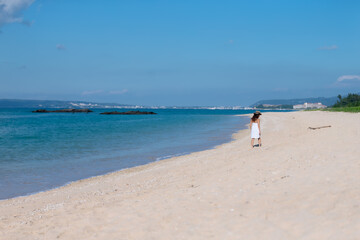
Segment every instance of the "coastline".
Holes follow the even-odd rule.
[[[120,236],[124,239],[216,239],[224,238],[237,239],[243,237],[247,239],[337,239],[341,238],[354,239],[360,234],[360,208],[359,167],[358,163],[360,126],[353,126],[360,118],[359,114],[316,112],[292,112],[288,113],[266,113],[262,118],[263,147],[250,150],[249,130],[245,129],[233,134],[234,140],[211,149],[193,153],[74,182],[58,188],[28,196],[14,198],[0,201],[1,230],[0,237],[6,239],[31,239],[46,238],[73,239],[77,238],[96,239],[112,239]],[[320,126],[330,124],[332,128],[317,130],[308,130],[308,126]]]
[[[241,129],[231,134],[230,140],[220,144],[214,146],[210,146],[203,150],[196,151],[192,152],[188,152],[177,154],[172,155],[174,156],[165,156],[148,163],[136,166],[116,170],[103,174],[92,176],[77,180],[68,182],[62,185],[41,191],[31,193],[5,199],[0,199],[0,205],[2,201],[13,200],[20,198],[28,197],[39,194],[44,193],[58,189],[66,187],[69,185],[75,184],[78,182],[86,182],[87,180],[99,178],[114,174],[125,174],[140,171],[160,162],[167,161],[175,161],[178,157],[188,156],[192,154],[199,153],[210,150],[219,148],[223,145],[230,143],[236,140],[241,133],[247,129],[248,125],[249,124],[245,124]],[[240,114],[232,116],[239,117],[250,116],[250,114]]]
[[[37,125],[38,129],[31,128],[32,138],[24,140],[20,139],[6,142],[4,137],[1,145],[4,150],[4,155],[2,159],[3,167],[0,175],[0,200],[26,196],[57,188],[79,180],[101,175],[173,157],[214,148],[217,146],[232,140],[232,134],[245,125],[244,118],[235,114],[229,115],[206,116],[198,115],[201,117],[187,115],[180,111],[179,117],[175,114],[164,114],[159,118],[146,118],[142,121],[135,121],[131,118],[109,118],[85,117],[91,124],[96,123],[97,131],[89,133],[89,127],[85,124],[76,126],[77,121],[83,122],[82,115],[67,117],[72,119],[68,128],[76,127],[81,134],[72,134],[62,133],[56,138],[52,137],[58,130],[50,127],[47,134],[41,134],[43,127],[54,126],[49,123]],[[51,122],[61,121],[62,117],[54,115]],[[42,146],[37,139],[50,143]],[[185,121],[182,126],[176,127],[181,121]],[[24,134],[26,137],[27,132],[23,131],[17,135]],[[97,143],[102,137],[106,140]],[[38,115],[41,121],[44,115]],[[156,131],[156,127],[165,128]],[[190,119],[195,120],[188,125]],[[15,130],[18,124],[13,124]],[[156,137],[156,142],[150,139]],[[114,127],[114,131],[108,132]],[[183,129],[182,133],[177,129]],[[121,124],[120,128],[115,125]]]

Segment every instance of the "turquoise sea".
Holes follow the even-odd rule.
[[[211,148],[217,145],[230,141],[233,133],[243,128],[248,121],[248,117],[240,117],[235,115],[248,113],[252,110],[216,110],[194,109],[141,109],[145,111],[156,111],[158,115],[100,115],[99,113],[105,111],[111,111],[111,109],[95,109],[93,113],[32,113],[30,109],[0,109],[0,200],[29,194],[61,186],[72,181],[103,174],[171,157]]]

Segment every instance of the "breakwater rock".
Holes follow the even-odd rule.
[[[92,110],[88,109],[65,109],[53,110],[39,109],[31,112],[36,113],[86,113],[93,112]]]
[[[110,115],[141,115],[154,114],[158,114],[154,112],[136,111],[132,111],[122,112],[114,111],[112,112],[104,112],[99,114]]]

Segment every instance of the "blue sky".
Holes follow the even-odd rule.
[[[205,106],[212,105],[245,106],[262,99],[293,98],[331,96],[360,91],[360,5],[359,1],[260,1],[255,0],[243,1],[178,1],[142,0],[105,1],[91,0],[84,1],[58,0],[0,0],[0,98],[79,100],[147,105],[192,105]]]

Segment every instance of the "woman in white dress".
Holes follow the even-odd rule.
[[[261,137],[260,122],[260,118],[259,120],[260,115],[263,115],[258,111],[256,111],[252,117],[250,122],[251,138],[251,145],[252,149],[254,146],[254,140],[257,139],[258,139],[258,144],[260,148],[261,146]]]

